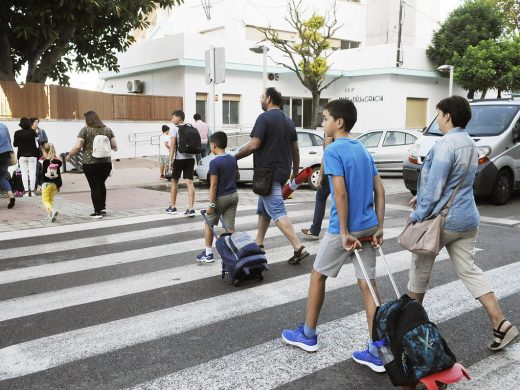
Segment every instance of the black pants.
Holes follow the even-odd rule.
[[[97,213],[106,208],[106,189],[105,182],[111,171],[112,167],[112,163],[95,163],[93,164],[83,164],[83,170],[89,184],[91,191],[91,197],[95,213]]]

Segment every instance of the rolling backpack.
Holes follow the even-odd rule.
[[[200,135],[197,129],[190,124],[184,124],[178,127],[177,142],[179,152],[185,154],[200,154],[202,149],[201,144],[201,140]]]

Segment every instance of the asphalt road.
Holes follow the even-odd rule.
[[[16,239],[16,233],[0,233],[0,389],[269,389],[392,389],[388,378],[356,363],[350,358],[352,351],[363,348],[367,338],[362,300],[355,281],[352,264],[347,264],[336,280],[330,280],[319,328],[321,350],[311,355],[281,343],[280,330],[303,322],[309,274],[319,243],[306,241],[311,256],[296,267],[286,263],[292,249],[274,226],[270,229],[266,247],[271,268],[263,282],[254,281],[235,287],[220,277],[220,263],[197,265],[194,259],[202,248],[202,219],[154,214],[145,217],[108,220],[36,230],[31,238]],[[486,346],[493,336],[486,314],[455,276],[445,254],[441,254],[435,265],[425,306],[432,320],[437,323],[448,344],[473,378],[452,388],[517,388],[520,380],[520,343],[514,343],[507,352],[491,353]],[[520,323],[520,197],[516,195],[508,205],[499,207],[479,199],[478,206],[483,218],[477,243],[477,263],[489,276],[503,310],[511,322]],[[406,219],[409,193],[387,195],[385,253],[402,292],[406,289],[410,255],[398,246],[396,238]],[[313,204],[310,189],[308,193],[289,202],[289,214],[298,230],[312,220]],[[254,232],[257,225],[253,205],[242,206],[237,216],[237,229]],[[385,300],[392,299],[392,289],[386,277],[380,276],[377,283]]]

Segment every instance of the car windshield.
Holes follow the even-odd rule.
[[[466,127],[466,130],[470,136],[476,137],[487,136],[497,136],[506,130],[519,110],[520,106],[516,105],[471,105],[472,114],[472,118]],[[439,127],[436,118],[427,130],[426,134],[442,136],[443,135]]]

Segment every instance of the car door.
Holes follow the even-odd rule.
[[[323,147],[321,146],[316,146],[313,138],[311,133],[305,132],[297,132],[298,142],[300,154],[300,168],[305,168],[317,164],[321,163],[321,154]]]
[[[383,137],[383,131],[372,131],[362,135],[357,138],[360,142],[362,142],[372,156],[374,160],[376,166],[379,170],[378,161],[378,153],[380,146],[381,140]]]
[[[378,166],[381,171],[394,172],[402,172],[403,166],[403,160],[408,157],[408,151],[417,138],[414,136],[405,132],[388,130],[385,135],[380,149],[378,155]]]
[[[251,182],[253,179],[253,154],[250,155],[239,160],[238,161],[238,166],[240,177],[239,181],[244,182]],[[242,147],[246,145],[248,143],[246,143],[236,149],[235,153],[239,151]]]

